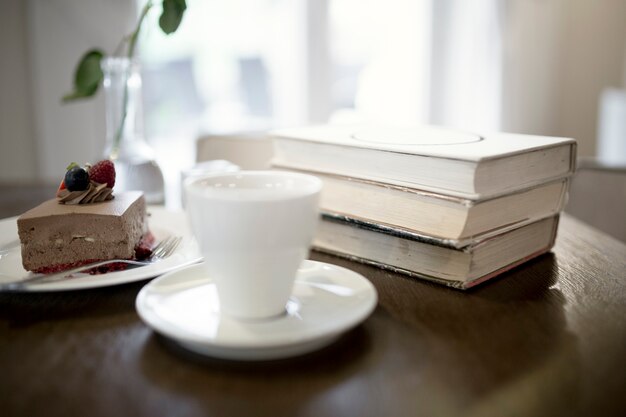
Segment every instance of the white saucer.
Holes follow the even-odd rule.
[[[141,290],[136,299],[136,308],[143,321],[158,332],[174,340],[184,347],[197,353],[224,359],[247,360],[266,360],[290,357],[302,354],[324,347],[335,340],[344,332],[354,327],[370,315],[377,303],[377,293],[372,284],[360,274],[338,266],[308,260],[303,263],[298,271],[292,296],[283,315],[274,318],[255,321],[244,321],[221,315],[215,286],[211,278],[207,276],[202,265],[194,265],[165,275],[152,281]]]

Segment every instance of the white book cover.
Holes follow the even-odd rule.
[[[362,126],[341,126],[319,125],[297,128],[293,128],[273,131],[270,135],[276,138],[293,139],[367,149],[469,161],[478,161],[512,155],[550,147],[576,143],[570,138],[541,136],[497,132],[491,133],[477,133],[432,126],[406,127]]]

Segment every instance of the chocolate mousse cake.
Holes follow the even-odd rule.
[[[115,198],[88,204],[61,204],[57,198],[49,200],[21,215],[17,220],[18,232],[21,243],[22,262],[25,269],[36,272],[53,272],[96,261],[111,259],[132,259],[135,255],[135,250],[147,229],[145,200],[141,192],[125,192],[116,194]]]
[[[146,204],[142,192],[126,192],[113,195],[116,174],[114,162],[110,160],[102,160],[93,165],[87,163],[83,168],[74,162],[69,165],[57,191],[56,198],[47,201],[23,214],[17,219],[18,233],[21,244],[22,263],[25,269],[35,272],[51,273],[86,264],[110,259],[142,259],[151,255],[154,237],[148,230],[146,219]],[[89,273],[102,273],[125,268],[126,264],[118,262],[100,268],[88,270]]]

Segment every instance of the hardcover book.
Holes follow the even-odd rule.
[[[332,174],[390,184],[474,200],[479,200],[510,193],[569,176],[575,170],[576,143],[573,139],[504,133],[480,134],[433,127],[407,128],[396,128],[369,126],[331,126],[323,125],[308,127],[279,130],[272,132],[275,150],[272,165],[277,168],[290,168]]]
[[[543,184],[509,194],[482,200],[473,200],[443,195],[416,189],[354,178],[308,171],[299,171],[318,176],[323,182],[323,187],[320,202],[320,209],[326,213],[346,216],[364,221],[393,227],[417,234],[443,239],[451,245],[457,247],[465,246],[469,241],[486,238],[559,213],[563,208],[566,201],[568,186],[567,178]]]
[[[342,216],[324,214],[313,243],[314,249],[386,269],[461,289],[466,289],[488,280],[535,257],[547,252],[554,246],[559,216],[550,217],[489,238],[474,241],[461,248],[455,247],[440,239],[418,235],[401,230]]]

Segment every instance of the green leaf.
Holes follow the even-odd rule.
[[[74,167],[80,166],[77,163],[73,162],[71,163],[67,166],[66,171],[72,169]]]
[[[93,49],[85,53],[79,62],[75,70],[73,91],[63,97],[63,102],[71,101],[77,99],[89,97],[93,96],[96,92],[103,77],[103,73],[100,65],[104,54],[101,50]]]
[[[182,20],[185,11],[187,7],[186,0],[163,0],[163,10],[159,20],[159,25],[165,34],[170,34],[175,32],[178,28]]]

